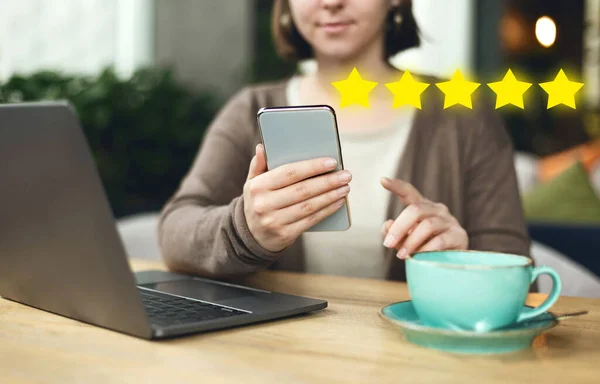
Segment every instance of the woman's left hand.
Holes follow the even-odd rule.
[[[468,235],[444,204],[433,202],[423,197],[415,187],[408,183],[397,179],[393,180],[384,178],[380,181],[383,187],[395,194],[407,206],[396,219],[386,221],[382,227],[382,231],[385,238],[384,243],[385,247],[398,249],[397,257],[404,259],[416,252],[454,249],[459,250],[464,250],[468,248]]]

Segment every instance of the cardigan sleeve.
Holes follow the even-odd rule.
[[[232,97],[220,111],[210,125],[191,168],[174,195],[166,204],[161,213],[158,229],[159,244],[164,261],[169,269],[180,272],[216,278],[245,274],[269,267],[278,258],[278,254],[267,251],[260,246],[249,231],[244,212],[243,189],[252,157],[256,139],[254,124],[256,113],[251,88],[245,88]]]
[[[514,160],[514,151],[512,143],[499,116],[489,103],[484,103],[475,113],[472,129],[464,131],[470,133],[465,137],[466,147],[465,155],[466,167],[464,200],[466,216],[466,230],[469,235],[470,249],[502,252],[530,256],[530,243],[517,182]]]

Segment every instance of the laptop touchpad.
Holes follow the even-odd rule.
[[[259,292],[215,283],[206,282],[201,280],[189,279],[181,280],[153,283],[139,285],[145,287],[169,294],[193,298],[204,301],[211,302],[216,302],[243,297],[259,295]]]

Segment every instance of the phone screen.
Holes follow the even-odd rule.
[[[272,169],[285,164],[320,157],[332,157],[338,161],[338,170],[343,169],[343,164],[334,110],[326,106],[308,106],[302,107],[266,108],[260,111],[258,115],[262,138],[267,158],[268,168]]]
[[[285,164],[322,157],[330,157],[336,159],[338,163],[337,170],[343,170],[342,150],[340,144],[335,114],[332,108],[328,106],[302,106],[300,107],[289,107],[263,108],[258,113],[258,120],[266,155],[268,170],[273,169]],[[340,210],[316,225],[309,231],[345,230],[350,227],[350,216],[347,202]]]

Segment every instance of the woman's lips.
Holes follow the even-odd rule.
[[[326,33],[333,34],[338,34],[343,32],[347,30],[352,24],[351,22],[337,22],[333,23],[323,23],[318,26],[326,32]]]

